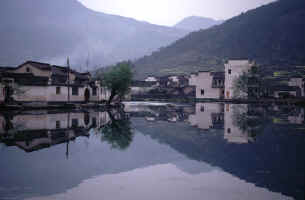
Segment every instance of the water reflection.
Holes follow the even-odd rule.
[[[131,123],[128,116],[121,110],[108,110],[107,113],[110,119],[110,121],[99,128],[98,131],[101,135],[101,140],[103,141],[101,142],[106,141],[110,144],[111,144],[112,148],[116,148],[122,150],[128,148],[131,143],[133,139],[134,133],[131,127]]]
[[[262,106],[256,105],[199,103],[195,105],[151,104],[140,105],[133,103],[126,103],[125,111],[119,110],[104,111],[100,110],[70,111],[43,111],[12,113],[1,113],[0,118],[0,156],[2,160],[0,164],[0,199],[23,199],[35,197],[39,199],[85,199],[86,194],[90,193],[93,199],[142,199],[166,198],[171,199],[200,199],[205,195],[212,199],[224,198],[218,194],[224,193],[227,199],[266,199],[289,199],[283,195],[298,199],[304,199],[304,178],[305,164],[303,156],[305,149],[305,137],[304,108],[289,106]],[[140,187],[143,195],[137,195]],[[112,182],[117,184],[110,185],[106,182]],[[175,196],[181,190],[183,194]],[[155,188],[154,193],[148,188]],[[181,183],[187,179],[186,185]],[[166,191],[161,188],[171,188]]]

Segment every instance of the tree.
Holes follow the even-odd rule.
[[[255,66],[248,71],[249,72],[244,72],[237,78],[233,81],[233,94],[234,98],[241,98],[256,97],[256,98],[260,96],[262,84],[262,79],[260,75],[259,76],[258,68]]]
[[[99,75],[98,79],[100,79],[103,86],[106,86],[111,92],[110,96],[107,102],[108,106],[116,96],[120,99],[129,91],[129,87],[130,87],[133,75],[131,68],[132,67],[132,63],[128,61],[126,62],[121,62],[115,65],[116,66],[111,66],[110,70],[104,73]]]

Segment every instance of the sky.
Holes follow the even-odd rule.
[[[252,9],[276,0],[78,0],[87,7],[96,11],[132,18],[136,19],[140,21],[145,21],[154,24],[170,26],[173,26],[184,18],[190,16],[198,16],[207,17],[219,20],[225,20],[237,15],[250,9]]]

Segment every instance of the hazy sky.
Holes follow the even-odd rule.
[[[276,0],[78,0],[86,6],[94,10],[117,15],[134,18],[138,20],[145,21],[155,24],[164,25],[168,25],[170,26],[175,24],[182,19],[189,16],[202,16],[217,19],[228,19],[250,9],[275,1]]]

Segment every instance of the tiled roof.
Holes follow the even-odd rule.
[[[19,68],[27,64],[29,64],[33,66],[42,70],[51,70],[51,65],[46,63],[37,62],[33,61],[28,61],[24,63],[17,67]]]
[[[48,77],[44,77],[34,76],[33,74],[25,73],[12,73],[4,72],[6,73],[2,73],[2,77],[9,78],[13,78],[17,84],[24,85],[48,85]]]

